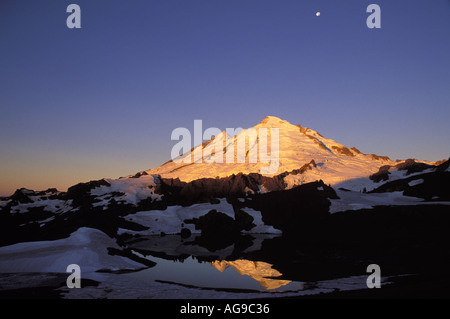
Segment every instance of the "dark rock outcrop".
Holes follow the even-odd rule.
[[[353,157],[355,156],[352,151],[348,148],[344,146],[343,147],[333,146],[332,145],[332,149],[333,149],[339,153],[343,155],[344,155],[348,156]]]
[[[450,157],[448,160],[444,161],[441,163],[440,163],[436,169],[436,171],[442,172],[448,170],[450,166]]]
[[[372,193],[396,192],[401,191],[404,195],[421,198],[428,201],[432,200],[435,201],[446,201],[450,200],[450,172],[435,171],[435,172],[427,173],[416,175],[406,178],[388,182],[369,192]]]
[[[388,161],[391,159],[387,156],[380,156],[375,154],[371,154],[369,155],[373,158],[371,159],[378,160],[383,160]]]
[[[15,192],[10,198],[14,203],[19,204],[19,203],[22,204],[30,203],[34,202],[28,197],[34,195],[35,193],[34,191],[23,188],[16,190]]]
[[[92,181],[85,183],[80,183],[70,187],[65,195],[65,199],[72,199],[72,205],[75,207],[91,204],[94,197],[91,194],[91,190],[97,187],[104,186],[111,186],[108,182],[104,180],[99,180],[97,181]]]
[[[436,166],[430,165],[423,163],[418,163],[413,159],[408,159],[404,162],[396,165],[395,167],[400,170],[407,170],[406,175],[409,175],[415,173],[421,172],[429,168],[436,168]]]
[[[130,177],[133,178],[139,178],[139,177],[148,175],[149,174],[145,171],[141,171],[143,172],[139,172],[132,176]]]
[[[369,178],[376,183],[378,183],[382,181],[387,181],[389,178],[390,173],[389,170],[391,167],[390,165],[386,165],[381,167],[377,173],[372,174]]]
[[[264,223],[272,226],[283,231],[283,233],[295,233],[299,231],[305,231],[313,225],[318,223],[324,218],[329,215],[330,199],[337,199],[338,197],[335,191],[330,187],[324,184],[322,180],[298,186],[288,190],[280,191],[275,191],[263,194],[255,194],[250,196],[244,202],[236,201],[232,204],[238,209],[248,207],[261,212]]]
[[[189,220],[185,220],[185,223],[194,224],[197,230],[201,230],[201,234],[206,237],[224,237],[233,236],[239,234],[241,230],[236,220],[225,214],[215,210],[211,210],[206,214],[200,217]]]
[[[283,179],[284,176],[267,177],[259,174],[253,173],[246,175],[241,173],[223,178],[205,178],[196,180],[189,182],[183,182],[178,179],[172,179],[162,178],[158,192],[164,195],[163,200],[168,205],[181,205],[186,206],[201,202],[210,202],[216,198],[233,197],[243,196],[260,191],[260,185],[264,186],[267,191],[283,190],[286,186]]]
[[[450,164],[450,160],[443,162],[437,166],[435,165],[431,165],[423,163],[419,163],[412,159],[408,159],[394,166],[386,165],[381,167],[377,173],[371,175],[370,179],[377,183],[383,181],[389,181],[390,169],[395,168],[402,171],[406,171],[406,176],[413,174],[422,172],[428,169],[435,169],[436,172],[443,171],[447,170]]]
[[[289,172],[285,172],[285,173],[278,175],[280,176],[284,177],[283,178],[288,175],[297,175],[302,174],[307,171],[317,167],[317,165],[313,158],[309,163],[308,163],[304,165],[299,169],[293,170]],[[278,190],[282,190],[280,189],[275,189]]]

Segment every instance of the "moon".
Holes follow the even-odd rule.
[[[317,13],[316,11],[316,16],[319,17],[321,13],[320,12],[319,10]]]

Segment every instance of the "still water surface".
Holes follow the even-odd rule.
[[[349,276],[336,276],[332,279],[328,273],[322,277],[314,272],[313,280],[298,280],[302,267],[296,272],[296,264],[302,265],[302,258],[288,255],[288,251],[292,251],[292,247],[287,248],[283,241],[278,241],[274,235],[252,235],[245,245],[241,243],[233,243],[214,248],[199,245],[195,235],[185,241],[179,236],[149,237],[143,240],[129,245],[135,253],[156,263],[154,267],[126,275],[142,280],[155,281],[179,285],[187,287],[230,291],[275,293],[292,292],[319,292],[324,289],[341,290],[366,288],[366,280],[367,276],[355,273]],[[287,275],[282,273],[277,267],[289,270]],[[277,258],[276,253],[286,257]],[[274,259],[278,265],[273,264]],[[277,242],[281,243],[278,248]]]

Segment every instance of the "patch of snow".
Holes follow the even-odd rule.
[[[388,180],[376,183],[369,178],[370,174],[366,176],[357,177],[345,179],[336,183],[331,183],[333,187],[337,188],[342,188],[354,191],[363,191],[365,188],[367,192],[375,189],[379,187],[383,184],[389,182],[406,178],[412,177],[418,175],[427,173],[434,172],[434,168],[427,169],[421,172],[413,173],[406,176],[407,170],[399,170],[395,168],[393,170],[392,168],[388,171],[390,172]]]
[[[115,192],[119,192],[125,195],[114,198],[118,201],[122,201],[130,204],[137,205],[137,203],[148,198],[159,200],[163,196],[154,193],[154,188],[159,181],[157,177],[150,175],[145,175],[138,178],[107,179],[105,179],[111,186],[106,186],[104,185],[91,190],[91,195],[98,196],[103,196],[109,193]],[[102,204],[97,203],[97,207]],[[100,203],[104,204],[105,200]]]
[[[281,230],[275,229],[273,226],[267,225],[266,226],[262,220],[262,215],[260,211],[257,211],[253,209],[245,207],[245,208],[240,209],[254,218],[253,222],[256,226],[252,228],[252,229],[248,231],[244,231],[244,233],[251,233],[272,234],[281,234],[282,232]]]
[[[52,216],[44,220],[38,221],[38,223],[39,223],[41,227],[46,223],[51,221],[55,219],[55,216]]]
[[[141,232],[128,231],[128,233],[144,235],[154,235],[163,232],[167,234],[175,234],[180,232],[183,224],[183,227],[188,229],[193,233],[200,233],[200,230],[196,230],[194,224],[188,224],[184,222],[187,219],[199,218],[214,209],[229,216],[234,219],[234,211],[231,204],[227,203],[226,199],[220,199],[220,204],[215,204],[207,203],[195,204],[187,207],[177,206],[170,206],[165,210],[159,210],[143,211],[128,215],[124,217],[125,219],[142,225],[149,228],[149,230],[139,231]]]
[[[370,209],[376,206],[390,205],[394,206],[409,205],[433,205],[431,204],[449,205],[450,202],[424,202],[424,199],[413,197],[403,195],[403,192],[379,193],[364,193],[352,191],[335,190],[340,199],[331,199],[330,213],[334,213],[349,210]]]
[[[2,201],[0,199],[0,208],[2,208],[8,205],[11,201],[12,200],[8,200]]]
[[[51,241],[46,241],[26,242],[0,247],[0,272],[66,272],[67,266],[71,264],[76,264],[80,266],[82,273],[87,272],[93,272],[102,269],[118,270],[121,269],[139,269],[146,266],[121,256],[110,256],[107,251],[107,247],[120,248],[114,240],[99,230],[85,227],[81,227],[70,235],[70,237]]]
[[[331,199],[330,213],[334,213],[349,210],[370,209],[378,205],[409,205],[423,202],[423,200],[418,198],[410,197],[403,196],[403,192],[383,193],[378,193],[370,194],[352,191],[345,191],[337,190],[336,193],[340,199]]]
[[[408,184],[410,187],[418,185],[423,183],[425,181],[422,179],[416,179],[418,180],[413,180],[408,183]]]
[[[72,204],[72,200],[65,201],[63,200],[52,199],[52,200],[48,199],[44,200],[38,199],[31,203],[23,203],[11,207],[11,213],[27,213],[29,208],[33,208],[44,207],[44,211],[55,213],[65,211],[72,209],[71,202]]]
[[[103,208],[107,208],[108,204],[109,205],[111,198],[112,197],[108,194],[104,194],[106,195],[99,196],[95,199],[100,200],[98,201],[93,203],[92,206],[95,207],[99,207],[103,206]]]
[[[395,168],[395,169],[390,170],[391,174],[389,176],[389,180],[387,181],[393,181],[406,178],[428,173],[435,172],[435,169],[433,168],[429,168],[424,170],[420,172],[410,173],[412,174],[407,175],[407,170],[399,170]]]
[[[333,186],[337,189],[342,188],[357,192],[361,192],[365,189],[367,190],[365,191],[370,191],[380,186],[383,183],[375,183],[367,176],[368,177],[364,177],[343,181]]]

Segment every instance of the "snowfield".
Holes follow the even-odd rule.
[[[103,269],[114,271],[126,269],[131,270],[139,269],[146,266],[124,257],[118,256],[110,256],[107,251],[108,247],[119,249],[120,248],[114,240],[99,230],[85,227],[81,227],[67,238],[51,241],[26,242],[2,247],[0,247],[0,273],[13,272],[66,272],[67,266],[71,264],[78,264],[83,272],[94,272],[98,270]]]
[[[420,202],[423,202],[423,199],[412,197],[403,196],[403,192],[383,193],[371,194],[363,193],[355,191],[344,191],[338,190],[337,193],[340,199],[331,199],[330,213],[334,213],[349,210],[369,209],[375,206],[384,205],[414,205]]]
[[[236,217],[232,205],[228,203],[223,197],[218,204],[203,203],[191,205],[187,207],[177,206],[170,206],[165,210],[159,210],[143,211],[128,215],[123,218],[129,221],[134,222],[149,228],[148,230],[140,231],[133,231],[124,229],[120,229],[119,235],[126,233],[136,235],[137,234],[145,236],[152,235],[158,235],[162,233],[169,234],[179,234],[182,228],[188,228],[193,234],[202,232],[196,229],[194,224],[185,223],[186,219],[198,218],[207,214],[209,211],[214,210],[225,214],[233,219]],[[256,226],[246,233],[280,233],[280,231],[263,223],[261,213],[248,208],[243,210],[254,218],[253,222]]]
[[[414,197],[404,196],[402,192],[380,193],[362,193],[358,191],[347,191],[337,190],[336,192],[340,199],[331,199],[330,213],[335,213],[349,210],[370,209],[376,206],[386,206],[390,205],[394,206],[415,205],[436,205],[434,204],[443,205],[450,205],[450,202],[438,201],[424,201],[423,199]]]
[[[102,201],[95,204],[98,206],[106,205],[110,201],[106,197],[111,193],[123,193],[122,196],[113,197],[118,201],[135,205],[142,200],[149,198],[157,200],[161,199],[161,195],[155,194],[154,189],[159,180],[156,176],[149,175],[147,176],[142,176],[139,178],[106,179],[105,179],[111,186],[102,186],[92,189],[90,194],[99,197],[104,197]]]

